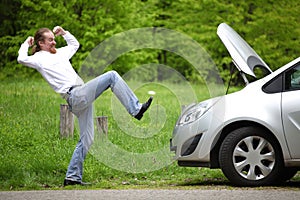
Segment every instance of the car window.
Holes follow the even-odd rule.
[[[263,91],[269,94],[278,93],[283,91],[283,76],[281,73],[280,75],[274,78],[265,84],[262,88]]]
[[[289,70],[285,73],[285,89],[288,90],[299,90],[300,88],[300,64],[297,64],[296,66]]]

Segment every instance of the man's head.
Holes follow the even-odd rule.
[[[40,28],[36,33],[34,37],[34,39],[36,46],[33,50],[33,53],[37,52],[41,50],[43,50],[52,53],[56,53],[56,50],[55,45],[56,47],[55,37],[53,33],[50,29],[46,28]]]

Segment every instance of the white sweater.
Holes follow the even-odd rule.
[[[24,65],[35,69],[39,71],[44,78],[57,93],[64,94],[69,90],[69,88],[75,85],[82,85],[83,83],[82,79],[78,75],[73,68],[70,62],[71,57],[75,54],[79,47],[79,43],[75,37],[67,31],[63,36],[67,43],[67,46],[60,48],[58,48],[55,54],[45,51],[41,50],[41,51],[35,53],[34,55],[28,56],[28,51],[29,45],[26,41],[22,44],[19,50],[19,54],[17,59],[19,63]]]

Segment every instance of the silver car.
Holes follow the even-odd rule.
[[[223,173],[236,186],[258,186],[279,184],[292,178],[300,168],[300,57],[273,72],[248,44],[227,24],[223,23],[218,26],[217,33],[229,52],[235,65],[242,74],[244,79],[247,83],[245,88],[235,93],[213,98],[196,104],[189,105],[184,109],[175,126],[170,144],[170,149],[175,152],[175,157],[179,166],[221,168]],[[268,73],[265,77],[249,83],[246,77],[255,76],[254,70],[257,66],[264,68]]]

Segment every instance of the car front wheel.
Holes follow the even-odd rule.
[[[221,146],[219,156],[219,160],[221,168],[225,176],[234,184],[240,186],[259,186],[277,184],[280,179],[279,173],[283,171],[283,161],[280,149],[280,147],[275,139],[267,133],[264,129],[256,127],[244,127],[235,130],[228,134]]]

